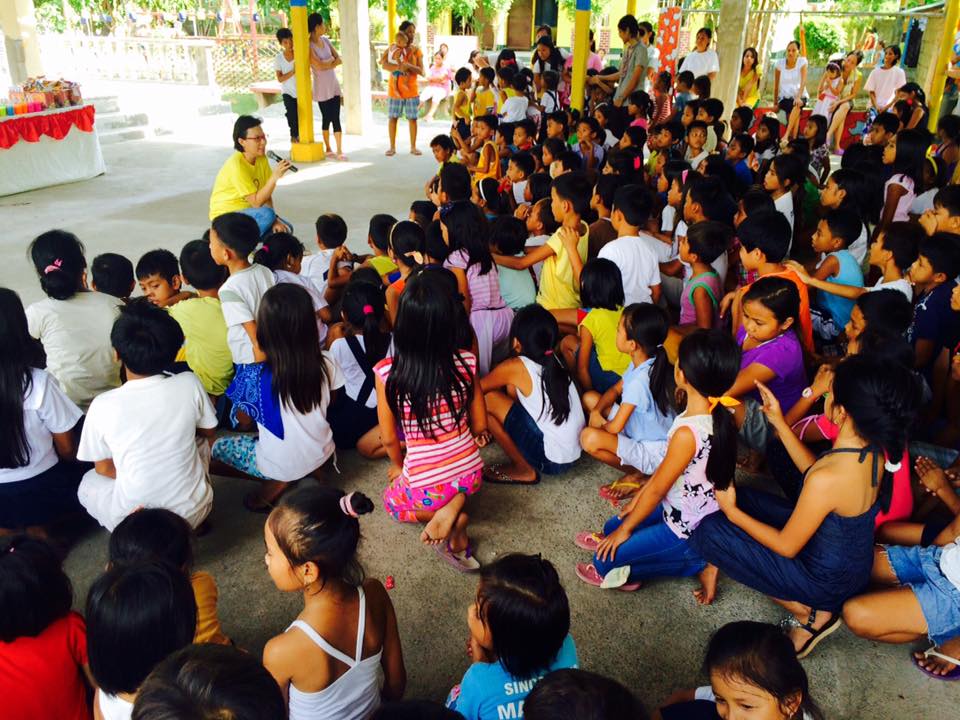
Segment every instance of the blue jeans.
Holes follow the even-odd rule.
[[[927,633],[930,641],[939,646],[960,634],[960,590],[943,573],[940,566],[940,558],[943,551],[942,547],[915,547],[883,546],[889,563],[901,585],[907,586],[914,592],[927,624]]]
[[[656,577],[686,577],[698,573],[706,566],[705,562],[686,540],[677,536],[664,522],[662,508],[658,507],[634,530],[630,538],[616,549],[615,559],[602,561],[595,556],[593,563],[599,574],[604,576],[614,568],[629,565],[631,569],[629,581],[634,582]],[[623,523],[619,517],[614,516],[604,524],[603,533],[607,537]]]
[[[544,435],[537,423],[519,402],[515,401],[506,415],[503,425],[505,431],[514,442],[526,461],[537,471],[550,475],[564,473],[572,467],[574,463],[556,463],[548,459],[545,454],[544,441]],[[553,422],[548,418],[545,422]]]
[[[287,226],[289,232],[293,233],[293,228],[291,224],[282,218],[279,218],[273,209],[268,206],[262,206],[258,208],[248,208],[238,211],[249,216],[257,222],[261,237],[268,235],[273,232],[273,225],[278,219]]]

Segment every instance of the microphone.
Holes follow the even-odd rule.
[[[270,150],[266,152],[266,156],[270,159],[276,162],[280,162],[283,161],[283,158],[273,151]],[[289,168],[290,172],[297,173],[299,169],[291,164]]]

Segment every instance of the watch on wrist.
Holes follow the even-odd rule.
[[[801,393],[801,397],[805,399],[809,399],[813,397],[814,393],[812,387],[807,386]]]

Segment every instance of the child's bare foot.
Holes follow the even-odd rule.
[[[631,499],[648,481],[649,477],[641,473],[628,473],[617,480],[608,484],[601,486],[599,493],[601,497],[608,500],[617,508],[622,501]]]
[[[427,523],[421,535],[421,542],[430,545],[437,545],[448,541],[456,521],[464,506],[466,498],[462,493],[458,493],[454,498],[443,507],[436,511],[433,516]]]
[[[958,664],[946,658],[956,659],[960,653],[960,635],[942,644],[938,647],[934,647],[924,652],[916,652],[912,655],[918,667],[932,675],[943,676],[953,673],[958,668]]]
[[[705,568],[700,572],[698,576],[702,585],[692,593],[700,605],[711,605],[716,596],[718,581],[718,569],[715,565],[707,564]]]

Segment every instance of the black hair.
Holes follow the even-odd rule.
[[[824,115],[814,114],[807,118],[807,123],[812,123],[816,126],[817,131],[814,137],[810,142],[810,146],[813,150],[826,144],[826,140],[828,127],[828,120]]]
[[[161,508],[143,508],[133,512],[121,521],[110,535],[108,549],[109,567],[126,567],[148,562],[164,562],[189,574],[193,564],[193,532],[188,522],[172,511]]]
[[[610,131],[616,138],[620,138],[624,134],[625,128],[626,118],[622,108],[618,108],[611,103],[604,102],[596,106],[594,113],[595,117],[602,114],[606,122],[606,129]]]
[[[429,146],[431,147],[439,147],[452,153],[456,151],[456,147],[451,137],[446,134],[438,134],[430,141]]]
[[[260,118],[248,115],[240,115],[237,119],[234,124],[232,135],[235,150],[239,152],[243,152],[243,148],[240,144],[240,139],[245,139],[249,130],[262,125],[262,121]]]
[[[302,258],[304,254],[304,246],[295,236],[287,232],[275,232],[263,238],[262,246],[254,253],[253,262],[264,266],[273,271],[282,270],[286,257]]]
[[[695,223],[689,226],[686,238],[690,252],[696,255],[701,263],[710,264],[726,252],[732,239],[732,230],[728,224],[708,220]]]
[[[842,157],[841,168],[845,169],[849,168],[858,170],[868,175],[878,174],[882,176],[880,180],[889,173],[883,172],[883,158],[884,146],[878,145],[864,145],[860,143],[854,143],[847,148]],[[882,182],[878,182],[878,189]]]
[[[565,137],[569,132],[569,120],[566,112],[562,110],[558,110],[547,114],[547,121],[552,121],[562,125]]]
[[[474,118],[474,122],[487,125],[492,131],[496,131],[499,125],[499,121],[496,115],[486,114],[488,115],[482,115]]]
[[[441,217],[441,223],[446,227],[450,245],[451,252],[460,249],[465,250],[468,256],[467,270],[474,265],[479,265],[481,276],[489,273],[494,267],[487,237],[487,223],[480,209],[471,203],[457,203]]]
[[[747,217],[760,213],[773,212],[777,212],[775,204],[771,196],[759,185],[753,185],[746,190],[740,198],[739,201]]]
[[[704,397],[722,397],[734,383],[740,369],[741,349],[729,333],[718,329],[698,329],[681,340],[678,352],[678,366],[688,384]],[[717,489],[724,490],[732,484],[736,467],[737,445],[737,429],[733,417],[723,405],[718,403],[711,413],[713,424],[710,450],[706,470],[707,477]]]
[[[882,248],[892,253],[895,266],[904,274],[917,258],[920,242],[926,237],[922,227],[918,224],[907,222],[891,222],[882,233]]]
[[[256,221],[247,214],[236,212],[230,212],[219,216],[212,221],[212,229],[217,235],[221,243],[237,254],[241,258],[247,258],[254,250],[259,242],[260,232]]]
[[[468,80],[472,79],[472,74],[469,68],[461,67],[456,72],[454,77],[454,81],[458,86]]]
[[[897,132],[896,141],[896,156],[892,167],[895,175],[902,175],[911,179],[917,189],[923,186],[923,166],[929,144],[929,135],[925,130],[913,129],[908,129]]]
[[[948,215],[953,217],[960,216],[960,185],[948,185],[938,190],[934,197],[934,206],[942,208],[946,210]]]
[[[639,25],[637,20],[633,15],[627,14],[620,18],[617,25],[618,30],[629,33],[630,35],[635,37],[639,35],[640,33]]]
[[[293,39],[293,32],[288,28],[284,27],[278,29],[276,33],[276,37],[278,41],[282,41],[288,39]]]
[[[538,304],[531,304],[517,311],[511,323],[510,339],[519,343],[522,355],[541,366],[542,370],[540,382],[542,392],[549,403],[549,418],[555,425],[560,425],[567,420],[572,410],[570,396],[571,378],[561,359],[559,352],[560,331],[557,321],[551,313]],[[543,419],[543,413],[534,421]]]
[[[486,212],[492,215],[498,215],[502,212],[503,206],[507,203],[501,195],[499,188],[499,182],[493,178],[487,177],[479,180],[476,184],[477,192],[484,204]],[[446,220],[446,213],[443,219]]]
[[[840,208],[827,211],[822,218],[829,228],[832,235],[840,237],[843,241],[843,247],[848,248],[860,235],[863,229],[862,219],[852,210]]]
[[[794,320],[791,329],[796,331],[799,327],[800,319],[800,296],[796,284],[787,278],[776,276],[766,276],[760,278],[750,285],[743,297],[742,303],[758,302],[772,313],[780,324],[784,324],[788,319]]]
[[[521,127],[526,133],[529,138],[534,139],[536,135],[537,129],[536,125],[531,119],[527,118],[515,123],[514,124],[514,130]],[[514,158],[518,154],[523,154],[523,152],[514,154]]]
[[[662,415],[666,415],[672,411],[675,403],[675,386],[673,370],[663,345],[667,337],[670,325],[669,317],[664,309],[649,303],[634,303],[624,309],[622,317],[626,337],[636,343],[648,357],[654,360],[650,373],[649,386],[651,394],[658,409]]]
[[[109,694],[134,693],[157,664],[172,652],[190,644],[196,634],[197,608],[194,593],[187,575],[165,563],[149,562],[126,567],[113,567],[98,578],[90,589],[86,602],[87,646],[90,670],[100,690]]]
[[[902,334],[894,334],[881,327],[872,328],[867,326],[855,339],[856,347],[856,353],[852,353],[852,349],[848,343],[848,356],[854,354],[861,354],[875,360],[901,366],[910,369],[914,368],[916,356],[914,346],[910,344]],[[897,292],[903,296],[899,291],[892,290],[889,292]],[[866,293],[865,295],[876,294],[874,293]]]
[[[173,363],[184,342],[184,334],[179,324],[163,309],[153,305],[145,298],[137,298],[120,308],[120,315],[113,324],[110,335],[111,343],[124,367],[136,374],[146,376],[160,374]]]
[[[646,129],[640,126],[629,126],[623,129],[623,134],[627,135],[630,139],[632,146],[636,146],[641,148],[646,144],[648,137],[648,133]]]
[[[555,566],[541,556],[513,553],[504,556],[480,570],[480,581],[476,599],[477,616],[488,629],[497,658],[510,675],[518,680],[529,679],[547,670],[555,660],[569,634],[570,618],[569,603]]]
[[[708,126],[706,122],[698,120],[693,120],[687,127],[687,136],[689,136],[692,131],[696,129],[703,130],[705,134]]]
[[[386,301],[383,288],[363,281],[355,282],[351,279],[344,291],[341,303],[342,314],[349,324],[359,330],[363,337],[366,361],[371,368],[386,356],[391,340],[390,334],[383,331],[381,327],[384,318]]]
[[[931,265],[934,273],[944,273],[947,282],[952,282],[960,272],[960,237],[952,233],[938,232],[931,236],[922,238],[919,243],[918,254],[925,257]]]
[[[314,12],[309,14],[307,19],[308,23],[308,32],[312,33],[315,28],[321,25],[326,25],[328,22],[327,18],[322,14],[318,12]],[[405,21],[399,28],[400,32],[406,29],[402,26],[406,23],[409,27],[409,21]]]
[[[732,111],[732,116],[740,117],[744,133],[748,132],[752,125],[755,117],[753,109],[747,106],[739,106]]]
[[[93,284],[97,291],[122,299],[129,297],[135,285],[134,268],[132,262],[124,256],[116,253],[104,253],[95,257],[91,265],[91,272]]]
[[[0,607],[3,611],[0,615],[0,642],[9,643],[23,637],[37,637],[55,621],[68,615],[72,607],[73,595],[71,581],[63,571],[61,558],[57,551],[46,541],[22,534],[0,536]]]
[[[891,462],[900,462],[908,442],[908,434],[915,418],[921,394],[918,381],[909,368],[870,357],[864,353],[847,358],[836,367],[833,385],[834,402],[845,410],[854,424],[858,435],[889,458]],[[886,512],[889,508],[892,486],[890,471],[885,469],[883,455],[876,459],[883,472],[879,496],[880,507]]]
[[[611,260],[603,258],[594,258],[586,263],[583,268],[580,279],[582,304],[586,307],[606,309],[616,311],[624,305],[625,299],[622,277],[619,267]]]
[[[642,90],[635,90],[629,95],[628,102],[629,105],[634,105],[639,109],[641,118],[646,119],[650,117],[653,106],[652,101],[648,93]]]
[[[942,133],[951,141],[957,143],[960,139],[960,116],[952,114],[941,116],[937,123],[937,131]]]
[[[570,203],[574,214],[582,217],[589,209],[589,205],[592,192],[592,188],[586,176],[580,172],[568,172],[554,179],[551,187],[558,197]]]
[[[901,57],[901,50],[899,46],[894,44],[889,44],[884,49],[884,55],[887,50],[891,50],[895,57],[895,61],[899,61]]]
[[[781,153],[774,157],[770,167],[781,183],[790,183],[788,190],[792,190],[803,183],[806,171],[805,161],[796,155],[787,153]]]
[[[582,170],[582,157],[576,152],[572,150],[566,150],[557,157],[557,159],[566,173],[578,172]]]
[[[901,124],[900,118],[892,112],[887,111],[879,114],[874,120],[873,125],[880,127],[890,134],[895,134],[899,131]]]
[[[684,112],[689,109],[694,122],[696,120],[696,116],[698,112],[701,102],[699,99],[691,99],[685,104],[684,108]],[[682,114],[680,117],[682,118]],[[682,126],[682,120],[681,123]]]
[[[542,82],[547,90],[555,91],[558,87],[560,78],[560,74],[555,70],[546,70],[541,74]]]
[[[704,671],[708,676],[715,673],[721,677],[759,688],[774,697],[781,709],[794,696],[799,694],[801,701],[794,717],[808,717],[812,720],[824,720],[824,715],[810,696],[807,675],[801,663],[797,660],[795,651],[788,637],[774,625],[750,621],[739,621],[726,624],[715,633],[709,641],[704,662]]]
[[[395,325],[393,365],[386,383],[386,395],[389,406],[396,418],[412,417],[423,434],[433,438],[439,430],[458,428],[467,416],[474,380],[461,353],[457,325],[465,313],[459,310],[463,304],[455,289],[456,280],[452,272],[442,273],[438,269],[411,275],[401,297]],[[437,409],[443,401],[451,411],[447,426],[436,417]],[[454,279],[454,289],[449,288],[445,273]]]
[[[692,85],[692,90],[698,96],[698,100],[702,102],[711,96],[712,84],[709,76],[705,75],[696,76]]]
[[[779,211],[773,210],[752,212],[740,225],[737,229],[737,236],[743,248],[749,253],[758,248],[765,256],[768,263],[780,263],[787,255],[790,245],[792,235],[788,221]]]
[[[622,179],[618,175],[604,174],[598,177],[594,189],[594,194],[598,196],[603,206],[608,209],[612,208],[616,192],[621,187]]]
[[[422,254],[424,247],[424,230],[418,223],[408,220],[401,220],[391,228],[388,238],[388,244],[397,262],[407,268],[414,268],[422,263],[415,257],[414,253]],[[465,203],[456,203],[456,207]]]
[[[893,289],[882,289],[862,294],[856,301],[856,305],[864,316],[865,327],[878,329],[894,335],[904,336],[913,320],[913,311],[912,304],[901,291]]]
[[[779,120],[774,115],[765,115],[757,121],[757,128],[764,127],[767,129],[769,136],[768,140],[762,141],[755,137],[755,149],[761,153],[780,142],[780,133],[781,125]]]
[[[535,203],[543,199],[549,199],[552,179],[548,173],[544,172],[538,172],[528,176],[528,185],[531,195],[531,202]]]
[[[266,356],[266,361],[272,373],[271,390],[278,403],[305,414],[322,404],[325,392],[329,397],[330,370],[321,353],[316,315],[312,298],[304,287],[290,283],[279,283],[270,288],[262,297],[256,315],[256,332],[257,344]]]
[[[730,202],[725,204],[726,212],[735,211],[735,199],[743,192],[743,184],[737,176],[733,166],[729,163],[719,154],[710,154],[703,161],[700,166],[704,178],[713,178],[719,180],[723,187],[727,189]]]
[[[687,195],[690,201],[700,205],[707,219],[731,225],[733,217],[736,212],[736,204],[728,192],[722,179],[715,177],[705,177],[697,178],[688,176]]]
[[[439,173],[440,181],[440,186],[450,202],[455,202],[463,200],[469,200],[471,195],[471,183],[470,174],[466,167],[460,163],[446,163]]]
[[[433,219],[437,209],[435,205],[430,200],[416,200],[411,203],[410,211],[415,217],[415,222],[425,229],[426,227]]]
[[[341,216],[331,213],[327,213],[319,216],[316,221],[315,225],[318,238],[327,248],[332,248],[341,246],[345,241],[347,237],[347,227],[345,222]]]
[[[622,184],[632,184],[642,181],[643,159],[642,148],[632,146],[624,149],[616,147],[611,148],[606,157],[606,166],[609,170],[608,174],[616,175]]]
[[[42,344],[30,335],[26,316],[20,297],[12,290],[0,287],[0,347],[4,348],[0,356],[0,426],[5,429],[0,435],[0,468],[9,469],[28,466],[30,459],[30,446],[24,423],[24,401],[32,387],[32,368],[43,368],[46,363]]]
[[[415,23],[409,20],[401,22],[398,28],[399,31],[404,32],[409,28],[416,25]]]
[[[532,155],[528,152],[518,152],[511,156],[509,161],[513,163],[524,175],[525,179],[534,173],[536,167],[536,163]]]
[[[709,116],[713,117],[715,123],[723,115],[724,105],[722,101],[718,98],[708,97],[701,102],[701,107]]]
[[[555,160],[559,158],[568,149],[564,142],[558,138],[547,138],[543,144],[543,148],[546,149]]]
[[[388,702],[381,704],[369,720],[463,720],[463,715],[436,702],[424,700],[405,700],[396,702]]]
[[[349,282],[366,283],[382,290],[384,288],[382,276],[372,267],[368,265],[363,265],[356,268],[350,275]]]
[[[632,226],[643,227],[649,219],[653,203],[650,192],[644,187],[640,185],[626,185],[617,189],[614,196],[612,210],[620,212],[628,224]]]
[[[143,683],[137,693],[132,712],[132,720],[211,720],[215,718],[229,718],[233,720],[287,720],[287,704],[275,680],[257,658],[234,647],[207,643],[187,646],[172,654],[158,664]]]
[[[389,236],[391,228],[397,223],[397,219],[391,215],[380,213],[372,216],[368,228],[368,234],[374,246],[381,251],[385,253],[389,246]]]
[[[356,516],[373,512],[373,502],[362,493],[357,491],[346,495],[343,490],[329,486],[307,486],[285,494],[279,504],[269,515],[267,525],[284,557],[294,567],[310,562],[317,566],[323,584],[332,577],[350,586],[360,587],[364,579],[364,572],[357,557],[357,549],[361,536],[358,518],[343,511],[343,503],[349,502],[350,508]]]
[[[539,208],[538,215],[543,226],[544,234],[551,235],[559,228],[560,224],[556,219],[552,211],[551,200],[548,196],[534,203],[531,212]]]
[[[220,287],[228,276],[227,268],[216,264],[211,256],[209,240],[192,240],[185,245],[181,251],[179,261],[182,274],[189,285],[198,290],[212,290]]]
[[[512,216],[501,216],[491,222],[489,230],[489,243],[501,255],[514,256],[522,252],[525,246],[528,235],[524,221]]]
[[[446,260],[450,253],[450,249],[443,238],[442,223],[438,220],[434,220],[429,224],[425,230],[424,252],[426,256],[441,264]]]
[[[56,300],[67,300],[83,289],[83,275],[87,266],[84,254],[84,246],[74,234],[63,230],[50,230],[39,235],[31,242],[28,251],[39,278],[41,287],[46,295]]]
[[[645,720],[647,716],[642,704],[631,691],[617,681],[585,670],[570,668],[553,671],[539,681],[524,701],[524,717],[528,720]]]
[[[669,189],[675,181],[682,189],[684,185],[683,173],[688,173],[692,170],[689,163],[683,160],[667,160],[664,164],[662,170],[663,174],[667,181]]]
[[[845,194],[840,207],[849,208],[858,213],[864,225],[875,223],[879,217],[883,195],[876,186],[878,181],[871,182],[870,178],[858,169],[848,168],[841,168],[831,174],[830,178]]]
[[[488,80],[488,82],[492,84],[496,78],[497,74],[493,67],[488,66],[479,69],[479,75],[484,78]]]
[[[679,72],[677,76],[677,85],[683,84],[691,88],[695,79],[693,72],[688,70]]]

